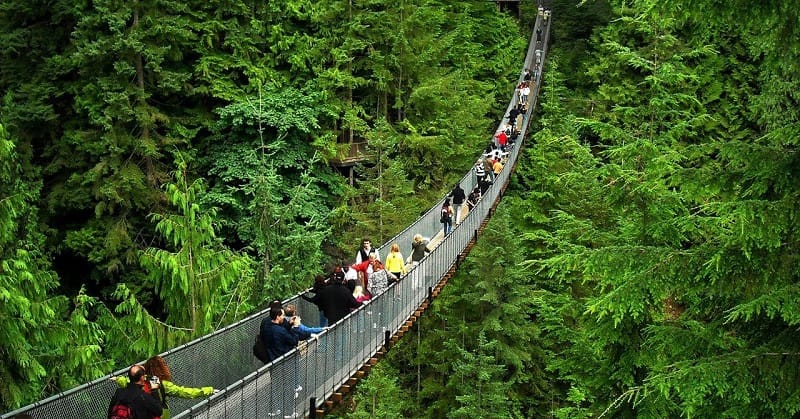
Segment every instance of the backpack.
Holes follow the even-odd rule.
[[[108,417],[108,419],[130,419],[134,418],[134,414],[130,406],[121,403],[117,403],[112,407]]]
[[[253,355],[265,364],[269,363],[270,361],[267,353],[266,348],[259,332],[255,339],[253,347]]]
[[[442,209],[441,214],[440,223],[447,223],[451,221],[451,216],[448,210],[444,209]]]

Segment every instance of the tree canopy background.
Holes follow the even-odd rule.
[[[791,2],[613,1],[553,1],[553,31],[540,104],[522,162],[483,237],[418,326],[419,330],[390,352],[389,363],[355,395],[356,410],[341,415],[387,417],[400,410],[405,417],[660,417],[795,417],[800,409],[797,236],[798,180],[798,12]],[[405,401],[369,399],[377,384],[413,392]]]
[[[517,76],[537,4],[521,1],[522,18],[499,11],[494,3],[463,0],[287,0],[282,2],[137,0],[132,2],[6,1],[0,2],[0,373],[2,409],[12,409],[99,376],[241,318],[264,302],[302,289],[332,261],[351,256],[363,235],[381,243],[413,219],[468,169],[502,114]],[[800,412],[797,261],[798,133],[798,12],[792,2],[610,0],[552,1],[553,31],[540,104],[522,162],[485,235],[419,326],[419,339],[405,339],[354,396],[356,408],[341,415],[398,417],[602,417],[791,417]],[[353,186],[329,164],[346,143],[368,140],[373,160],[357,168]]]

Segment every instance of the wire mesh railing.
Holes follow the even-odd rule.
[[[252,355],[252,345],[262,319],[268,315],[268,310],[261,311],[222,329],[161,354],[171,367],[174,382],[187,387],[211,386],[224,390],[204,400],[170,398],[169,403],[173,418],[237,418],[304,417],[311,414],[372,357],[377,353],[388,337],[394,335],[426,299],[430,298],[430,291],[447,273],[477,234],[478,230],[500,196],[518,159],[532,113],[536,106],[541,82],[541,72],[549,40],[550,26],[549,11],[539,11],[523,67],[533,69],[534,83],[516,145],[510,151],[505,166],[477,204],[427,256],[401,280],[313,340],[264,366]],[[108,378],[127,373],[125,369],[3,415],[0,419],[12,418],[23,413],[36,419],[53,417],[76,418],[106,418],[109,400],[118,386]],[[434,238],[442,228],[439,219],[443,198],[416,221],[380,247],[383,252],[394,242],[408,249],[415,233]],[[296,295],[283,302],[294,305],[309,325],[315,326],[317,307]],[[471,169],[459,182],[465,191],[471,191],[478,183]],[[517,105],[519,98],[514,93],[500,125],[508,125],[508,113]],[[524,79],[521,71],[518,83]]]

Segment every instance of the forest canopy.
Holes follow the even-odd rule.
[[[357,408],[344,414],[353,417],[490,417],[494,418],[577,417],[796,417],[800,409],[797,228],[798,180],[798,12],[793,2],[619,1],[553,1],[553,29],[539,104],[525,150],[509,188],[481,239],[414,332],[355,396]],[[368,396],[410,390],[410,396],[400,400]]]
[[[381,243],[417,216],[420,206],[439,194],[471,165],[472,151],[485,141],[512,85],[528,38],[513,18],[489,3],[466,1],[377,0],[197,1],[141,0],[131,2],[17,1],[0,1],[0,177],[0,338],[1,409],[11,409],[90,380],[224,326],[268,302],[307,288],[329,263],[353,255],[362,235]],[[368,158],[350,170],[335,163],[355,145],[367,143]]]
[[[286,0],[281,2],[140,0],[131,2],[15,1],[0,1],[0,354],[0,402],[3,412],[90,380],[228,324],[270,300],[304,289],[329,262],[350,256],[364,235],[379,243],[401,229],[466,172],[502,114],[519,71],[538,3],[522,0],[516,9],[499,9],[495,3],[464,0]],[[793,417],[800,412],[798,271],[797,244],[799,101],[798,9],[789,1],[552,0],[553,28],[538,111],[512,182],[481,240],[417,327],[358,388],[351,407],[337,413],[355,417]],[[384,164],[360,163],[351,178],[333,163],[355,143],[363,143]]]

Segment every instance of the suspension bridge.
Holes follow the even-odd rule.
[[[431,237],[432,251],[401,280],[313,340],[265,365],[253,357],[252,345],[262,319],[268,315],[269,309],[257,313],[219,330],[161,354],[170,366],[175,383],[189,387],[213,386],[221,391],[205,399],[182,399],[173,397],[168,400],[173,418],[221,418],[318,417],[333,408],[389,349],[415,323],[452,276],[477,240],[501,198],[517,163],[537,101],[550,33],[550,11],[540,7],[518,82],[523,81],[524,69],[531,69],[533,84],[522,121],[521,134],[508,156],[505,166],[477,204],[448,236],[443,236],[439,219],[444,197],[413,223],[380,247],[384,255],[390,244],[399,243],[404,248],[409,246],[415,234]],[[9,419],[26,414],[35,419],[56,417],[81,419],[106,417],[109,402],[117,387],[109,378],[128,373],[125,369],[3,415],[0,419]],[[306,323],[312,326],[318,308],[296,295],[282,303],[296,305],[299,313],[305,313]],[[459,182],[466,191],[472,190],[477,182],[470,169]],[[516,107],[520,99],[514,92],[504,115]],[[509,123],[505,115],[498,129]]]

